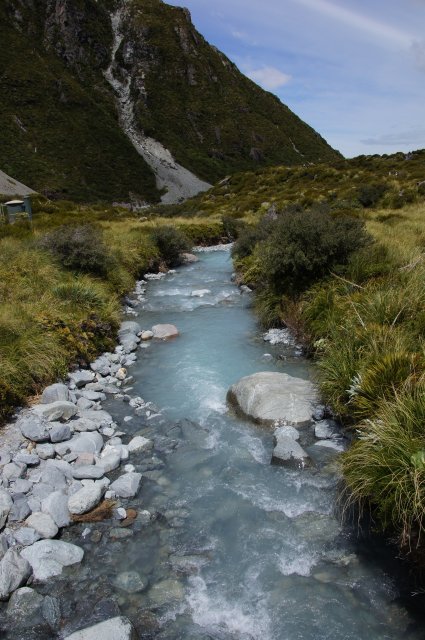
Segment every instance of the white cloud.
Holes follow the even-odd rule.
[[[268,90],[275,90],[284,86],[292,79],[291,75],[283,73],[277,68],[269,66],[265,66],[261,68],[246,71],[246,75],[255,82]]]

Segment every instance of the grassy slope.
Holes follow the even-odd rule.
[[[330,161],[338,158],[338,154],[310,127],[303,122],[273,95],[264,91],[240,73],[234,64],[214,48],[210,46],[194,28],[183,10],[155,0],[134,0],[133,5],[132,27],[134,40],[143,30],[142,47],[139,54],[144,58],[148,69],[144,82],[148,99],[138,101],[140,123],[147,133],[170,148],[179,162],[210,182],[214,182],[228,173],[250,169],[262,164],[298,164],[306,162]],[[261,152],[262,159],[259,163],[249,157],[253,147]],[[292,141],[300,152],[296,153]]]
[[[112,98],[107,92],[101,74],[81,81],[41,41],[42,25],[38,24],[33,13],[24,13],[24,20],[33,28],[31,33],[18,30],[16,20],[12,20],[3,3],[0,8],[0,26],[2,34],[2,45],[0,49],[0,85],[2,97],[0,103],[0,161],[2,170],[40,192],[82,201],[110,200],[129,200],[129,192],[152,202],[158,199],[154,175],[119,128]],[[89,11],[107,46],[111,37],[104,20]],[[88,63],[92,62],[88,53]]]
[[[157,268],[161,258],[150,237],[151,230],[159,224],[168,224],[166,219],[141,222],[123,209],[90,208],[64,203],[35,202],[34,232],[20,225],[0,227],[0,422],[7,417],[16,405],[24,402],[29,395],[37,394],[47,384],[64,375],[73,364],[90,361],[98,353],[113,346],[120,315],[120,297],[133,286],[135,279],[148,270]],[[93,223],[102,229],[104,238],[114,261],[114,266],[104,278],[65,270],[45,251],[39,248],[38,240],[42,235],[61,224],[82,224]],[[193,243],[217,241],[223,235],[220,219],[207,220],[173,220],[172,224],[183,230]]]

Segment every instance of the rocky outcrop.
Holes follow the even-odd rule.
[[[316,391],[314,385],[309,381],[293,377],[284,373],[261,372],[243,378],[230,388],[227,395],[228,402],[239,412],[256,422],[267,424],[272,424],[279,422],[302,426],[308,424],[311,420],[313,405],[316,400]]]

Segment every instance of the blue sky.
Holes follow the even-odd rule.
[[[194,24],[210,43],[222,50],[243,72],[265,88],[273,92],[298,115],[323,135],[331,145],[348,157],[361,154],[388,153],[425,148],[425,0],[184,0],[184,5],[190,9]],[[181,6],[182,2],[168,0],[169,4]]]

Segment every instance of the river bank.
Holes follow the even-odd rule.
[[[120,499],[128,517],[124,521],[114,520],[75,523],[62,531],[61,539],[84,550],[83,562],[70,567],[46,584],[38,581],[32,586],[57,613],[55,627],[48,629],[35,598],[31,621],[34,638],[67,637],[80,628],[89,628],[107,619],[122,626],[116,619],[124,615],[133,622],[139,638],[278,638],[302,633],[304,638],[318,638],[331,629],[332,637],[404,638],[407,629],[415,639],[415,628],[405,610],[395,602],[396,591],[388,578],[371,562],[365,563],[357,552],[356,542],[343,531],[333,513],[337,477],[332,469],[334,452],[316,446],[310,425],[302,428],[302,443],[318,461],[315,468],[291,469],[269,465],[273,449],[272,432],[229,414],[226,407],[226,390],[239,379],[259,371],[276,371],[308,380],[312,372],[288,334],[279,335],[284,342],[265,341],[250,310],[250,293],[242,293],[230,282],[232,265],[225,252],[200,253],[201,261],[138,286],[144,328],[171,322],[179,328],[180,336],[171,341],[139,342],[139,359],[131,367],[124,394],[109,394],[101,403],[123,435],[108,431],[101,436],[106,440],[121,438],[122,451],[134,437],[152,441],[152,448],[133,452],[126,463],[135,467],[128,474],[142,474],[140,492],[131,499]],[[12,606],[8,617],[2,608],[2,632],[16,640],[17,626],[9,627],[13,614]],[[113,484],[122,471],[118,469],[109,474]],[[80,382],[74,385],[85,393],[86,386]],[[111,361],[110,368],[127,364]],[[125,341],[131,344],[133,332],[129,332]],[[72,416],[68,425],[80,419]],[[21,611],[21,624],[27,620]]]

